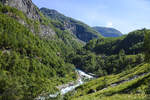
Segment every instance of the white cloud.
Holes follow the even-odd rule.
[[[111,22],[107,22],[106,27],[113,27],[113,23]]]

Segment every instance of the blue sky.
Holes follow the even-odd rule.
[[[79,20],[91,26],[98,26],[113,27],[119,30],[125,34],[134,30],[144,28],[150,28],[150,0],[32,0],[39,8],[44,7],[57,10],[65,15]]]

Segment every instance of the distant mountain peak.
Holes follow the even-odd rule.
[[[118,37],[123,35],[120,31],[114,28],[110,27],[102,27],[96,26],[92,28],[94,29],[102,35],[102,36],[107,37]]]

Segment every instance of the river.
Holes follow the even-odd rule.
[[[46,98],[56,98],[59,94],[63,95],[71,91],[72,91],[77,87],[85,83],[85,80],[89,80],[95,78],[92,76],[87,74],[81,70],[80,69],[76,69],[76,72],[78,76],[78,78],[76,82],[72,82],[64,85],[58,86],[59,90],[60,91],[54,94],[49,94],[49,96],[48,97],[40,96],[37,98],[35,99],[38,100],[46,100]]]

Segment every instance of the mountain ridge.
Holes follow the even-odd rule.
[[[102,36],[107,37],[119,37],[123,35],[121,32],[114,28],[106,27],[105,27],[96,26],[92,28],[99,32]]]
[[[46,16],[51,19],[60,21],[62,24],[64,28],[64,29],[68,30],[73,34],[75,34],[77,38],[85,42],[89,42],[88,41],[93,39],[96,38],[102,37],[100,34],[89,26],[85,24],[82,22],[81,22],[69,17],[67,17],[64,15],[55,10],[46,8],[41,8],[40,11]]]

